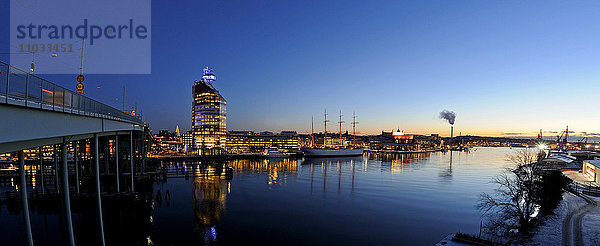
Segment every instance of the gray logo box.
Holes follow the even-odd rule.
[[[76,1],[68,0],[10,0],[10,64],[24,70],[31,70],[31,63],[34,63],[34,74],[76,74],[80,72],[82,52],[83,46],[83,74],[151,74],[151,0],[103,0],[99,1],[81,0]]]

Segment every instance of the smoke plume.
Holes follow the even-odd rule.
[[[448,121],[449,124],[454,125],[456,116],[456,113],[452,111],[446,110],[442,110],[444,111],[440,112],[439,117],[440,119],[444,119]]]

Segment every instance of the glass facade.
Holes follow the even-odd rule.
[[[227,137],[227,149],[229,153],[239,154],[242,153],[262,153],[266,151],[278,151],[284,153],[297,153],[300,148],[300,141],[298,135],[288,135],[282,134],[274,135],[257,135],[250,131],[246,133],[234,132],[230,132]]]
[[[199,81],[195,81],[192,89],[193,93],[192,114],[192,124],[193,144],[196,151],[200,154],[220,154],[224,153],[226,141],[226,101],[213,86],[214,76],[207,77],[207,69],[211,73],[213,71],[205,68],[205,76]],[[205,77],[212,79],[207,80]]]

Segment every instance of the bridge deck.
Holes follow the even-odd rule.
[[[114,134],[120,131],[142,131],[145,123],[140,119],[109,106],[36,76],[2,62],[0,62],[0,119],[0,153],[4,153],[51,144],[54,144],[88,138],[96,133],[104,135]]]

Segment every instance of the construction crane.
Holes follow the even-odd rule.
[[[568,135],[569,131],[568,129],[568,125],[567,125],[565,130],[560,132],[560,133],[557,137],[557,149],[563,151],[567,149],[568,139]]]

